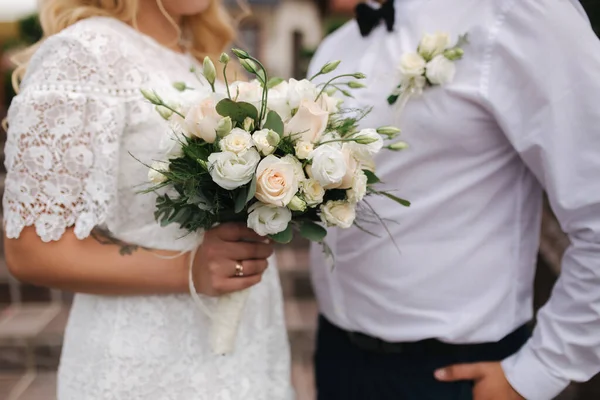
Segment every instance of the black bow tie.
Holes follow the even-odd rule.
[[[365,3],[361,3],[357,5],[355,10],[357,23],[358,23],[361,35],[364,37],[368,36],[373,29],[383,20],[385,23],[388,31],[391,32],[393,29],[395,17],[394,6],[394,0],[388,0],[382,4],[380,8],[376,9]]]

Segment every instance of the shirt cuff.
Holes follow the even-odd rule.
[[[569,380],[552,375],[548,369],[548,367],[541,362],[533,351],[530,345],[526,344],[520,351],[501,362],[506,377],[511,386],[523,397],[528,400],[549,400],[553,399],[563,391],[569,384]]]

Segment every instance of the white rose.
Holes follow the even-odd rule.
[[[164,135],[159,143],[159,152],[165,156],[165,158],[169,159],[182,157],[184,155],[182,147],[182,143],[186,140],[182,134],[181,136],[175,131],[171,131]]]
[[[160,171],[168,171],[168,164],[160,161],[156,161],[152,163],[151,167],[148,172],[148,180],[155,184],[159,184],[165,182],[168,178]]]
[[[281,118],[284,123],[288,121],[292,117],[291,112],[292,110],[288,102],[288,82],[284,81],[269,90],[268,94],[268,98],[267,107],[268,109],[276,112]]]
[[[300,188],[306,202],[309,207],[314,207],[322,203],[325,194],[325,190],[316,179],[308,179],[300,182]]]
[[[288,85],[288,103],[292,110],[298,108],[303,101],[309,101],[314,102],[320,90],[318,89],[316,85],[309,81],[305,79],[298,81],[294,79],[290,79]]]
[[[311,175],[326,189],[332,189],[340,186],[347,170],[346,160],[344,154],[341,150],[335,147],[327,145],[323,145],[316,148],[312,154],[312,158]]]
[[[345,229],[350,228],[355,220],[356,214],[355,206],[352,204],[345,201],[329,201],[321,206],[321,220],[329,226],[336,226]]]
[[[187,131],[187,136],[195,136],[204,140],[209,143],[213,143],[216,139],[216,129],[219,122],[223,117],[216,112],[216,104],[222,99],[222,95],[216,94],[206,98],[197,104],[193,105],[188,111],[185,118],[185,127]]]
[[[439,32],[434,34],[426,34],[422,39],[418,47],[418,51],[420,55],[426,59],[430,60],[434,57],[438,55],[443,53],[450,45],[450,37],[448,33],[441,33]]]
[[[312,144],[313,143],[300,141],[296,143],[295,148],[295,153],[297,158],[301,160],[308,159],[311,153],[314,149],[314,145]]]
[[[403,79],[408,79],[423,75],[425,71],[426,64],[426,60],[422,56],[417,53],[407,53],[402,56],[400,61],[399,70],[402,75]]]
[[[351,146],[348,146],[349,143],[344,143],[342,149],[342,153],[344,157],[346,168],[345,174],[337,188],[344,189],[351,188],[354,176],[360,165],[355,157]]]
[[[363,199],[366,194],[367,190],[367,177],[365,173],[361,170],[357,170],[353,178],[352,187],[346,191],[348,201],[355,204],[359,202]]]
[[[327,112],[322,110],[314,101],[304,100],[300,105],[297,112],[285,126],[284,135],[287,136],[291,136],[294,141],[298,140],[306,142],[316,143],[321,137],[327,126],[329,115]]]
[[[265,156],[271,154],[275,151],[275,147],[269,142],[270,138],[273,134],[278,135],[275,132],[267,129],[263,129],[255,132],[252,136],[252,139],[256,148],[260,151],[259,152]]]
[[[364,146],[368,152],[372,155],[378,154],[383,147],[384,143],[383,139],[379,133],[374,129],[364,129],[359,132],[352,137],[360,139],[370,143],[364,143],[353,142],[360,146]]]
[[[427,78],[432,84],[436,85],[443,85],[451,82],[454,78],[456,71],[456,67],[453,61],[448,59],[442,55],[438,55],[429,62],[426,67],[426,74]]]
[[[227,152],[232,152],[240,155],[252,148],[253,144],[252,136],[247,132],[239,128],[235,128],[218,143],[222,151]]]
[[[230,152],[224,152],[212,153],[208,159],[208,168],[214,182],[226,190],[232,190],[238,187],[245,185],[253,179],[257,166],[260,160],[260,155],[255,149],[251,149],[240,155]]]
[[[292,155],[288,154],[281,158],[281,160],[290,163],[294,169],[294,173],[296,178],[299,182],[305,179],[306,179],[305,173],[304,172],[303,165],[297,158]]]
[[[368,170],[375,173],[375,163],[372,154],[368,150],[366,146],[351,142],[343,144],[349,150],[350,150],[353,156],[359,165],[359,169],[364,170]]]
[[[299,182],[295,174],[295,168],[290,162],[280,159],[270,154],[259,163],[256,173],[257,177],[256,198],[264,203],[280,207],[285,207],[297,193]]]
[[[247,226],[261,236],[273,235],[281,232],[285,230],[292,218],[292,214],[290,210],[284,207],[274,207],[265,205],[259,202],[257,202],[250,207],[247,222]]]
[[[262,101],[263,89],[261,85],[257,80],[254,80],[249,82],[238,81],[234,82],[230,85],[230,91],[233,99],[234,99],[238,102],[246,102],[252,104],[258,108]]]

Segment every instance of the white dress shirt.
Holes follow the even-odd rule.
[[[497,341],[532,318],[532,293],[539,239],[543,189],[547,191],[552,208],[573,243],[564,256],[561,275],[548,304],[540,311],[534,335],[521,351],[502,363],[509,382],[527,399],[552,399],[572,380],[584,382],[600,370],[600,106],[600,44],[577,0],[397,0],[395,32],[388,33],[382,24],[364,39],[353,20],[325,40],[312,62],[310,76],[329,60],[343,60],[338,72],[364,72],[369,87],[355,92],[356,99],[345,102],[348,107],[375,106],[362,125],[370,127],[399,123],[410,148],[401,153],[381,152],[377,159],[377,175],[398,195],[414,203],[405,209],[384,198],[369,198],[398,244],[400,253],[381,226],[369,226],[380,238],[355,229],[331,231],[327,239],[335,254],[335,268],[331,270],[317,245],[312,250],[313,278],[322,314],[340,327],[396,342],[435,338],[455,344]],[[399,81],[395,71],[403,52],[414,52],[424,32],[447,31],[455,38],[468,32],[470,44],[464,46],[465,58],[457,63],[456,80],[447,86],[426,88],[422,96],[410,99],[399,120],[397,110],[385,101]]]

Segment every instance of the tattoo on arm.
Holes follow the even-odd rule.
[[[119,247],[119,253],[123,256],[127,255],[131,255],[135,252],[140,249],[149,250],[145,248],[134,244],[128,243],[120,240],[112,236],[107,230],[97,227],[92,230],[91,235],[98,242],[103,245],[114,245]]]

